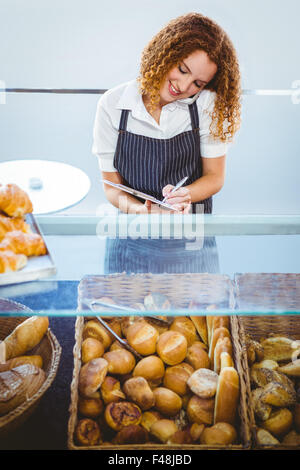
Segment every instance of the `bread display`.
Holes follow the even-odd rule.
[[[43,368],[43,358],[38,354],[34,353],[34,349],[42,340],[48,329],[49,323],[48,317],[42,317],[32,316],[17,325],[9,335],[5,337],[1,343],[2,356],[0,366],[0,417],[4,416],[13,411],[36,394],[42,386],[46,379],[46,374]]]
[[[247,348],[251,351],[247,351],[248,363],[250,367],[250,376],[252,392],[251,398],[257,427],[256,434],[257,443],[262,446],[299,445],[299,416],[300,398],[297,394],[297,384],[299,365],[298,353],[300,352],[298,340],[281,335],[275,335],[270,332],[267,337],[263,337],[258,342],[247,335]]]
[[[161,328],[146,317],[128,317],[118,317],[120,326],[120,339],[127,341],[143,358],[138,358],[117,341],[113,340],[96,319],[85,318],[82,328],[81,361],[78,390],[80,402],[78,410],[78,422],[83,419],[93,419],[99,424],[103,442],[107,445],[157,443],[169,445],[186,444],[202,444],[214,442],[218,445],[229,445],[238,442],[238,409],[240,388],[239,377],[234,365],[229,319],[218,321],[212,316],[212,323],[215,327],[208,344],[207,322],[198,322],[195,317],[178,317],[171,320],[169,328]],[[83,354],[89,338],[101,342],[103,346],[103,355],[95,360],[104,360],[107,364],[100,384],[95,382],[81,384],[86,369],[95,359],[86,362]],[[212,357],[217,357],[219,374],[213,368],[214,363],[209,357],[210,350]],[[205,438],[201,437],[205,429],[211,429]],[[155,297],[147,297],[147,302],[152,304]],[[86,389],[87,385],[94,385],[87,393]],[[100,413],[101,403],[104,409]]]
[[[32,203],[27,193],[20,188],[15,184],[8,184],[4,185],[0,184],[0,272],[2,274],[14,271],[19,271],[24,268],[27,264],[29,257],[46,255],[47,249],[42,237],[38,234],[33,232],[30,226],[25,220],[26,214],[33,213],[33,208]]]

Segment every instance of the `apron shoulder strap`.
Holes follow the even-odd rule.
[[[189,109],[191,120],[192,129],[194,130],[198,130],[199,128],[199,116],[197,104],[197,100],[196,100],[191,104],[189,105]]]
[[[125,109],[123,109],[121,113],[120,121],[119,126],[119,131],[126,131],[127,127],[127,123],[128,119],[129,110]]]

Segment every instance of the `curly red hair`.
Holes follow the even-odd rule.
[[[155,109],[158,105],[160,88],[169,71],[196,50],[204,50],[208,56],[217,66],[217,71],[213,79],[205,88],[216,92],[216,98],[212,114],[211,135],[223,141],[230,141],[240,126],[241,105],[240,100],[241,95],[239,63],[235,49],[227,34],[219,25],[209,18],[198,13],[189,13],[172,20],[160,31],[156,34],[144,49],[141,58],[139,82],[141,93],[149,96],[151,109]]]

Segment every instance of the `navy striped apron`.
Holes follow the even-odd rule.
[[[124,184],[133,188],[151,195],[160,200],[163,198],[162,193],[162,188],[168,184],[174,185],[184,177],[190,176],[184,185],[188,185],[192,183],[202,176],[202,165],[200,148],[199,117],[196,100],[189,107],[192,130],[181,133],[169,139],[158,139],[132,133],[127,131],[127,125],[129,110],[122,110],[119,127],[119,133],[116,150],[114,157],[114,166],[124,180]],[[208,213],[212,213],[212,197],[198,202],[203,205],[200,212]],[[192,210],[195,214],[197,203],[192,203]]]
[[[199,118],[197,105],[196,101],[189,106],[192,130],[181,133],[170,139],[156,139],[128,132],[127,125],[129,110],[122,110],[120,121],[118,141],[114,158],[114,166],[123,178],[126,185],[151,195],[161,200],[163,187],[169,184],[174,185],[185,176],[189,176],[186,185],[191,183],[202,176],[202,166],[200,149]],[[219,272],[219,261],[215,237],[205,237],[202,248],[191,251],[185,248],[187,240],[183,239],[123,239],[107,239],[104,269],[105,273],[174,273],[205,272],[214,273]],[[212,197],[201,202],[202,206],[200,212],[212,213]],[[196,213],[196,202],[192,206],[192,211]]]

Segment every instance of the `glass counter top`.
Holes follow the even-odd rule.
[[[278,276],[282,275],[280,279],[281,286],[288,282],[289,294],[277,304],[273,301],[266,302],[267,294],[254,304],[249,303],[249,291],[247,301],[241,305],[225,303],[216,303],[212,294],[210,303],[215,305],[210,314],[271,314],[288,314],[300,312],[300,242],[300,216],[217,216],[211,215],[167,217],[114,215],[110,214],[93,217],[87,216],[63,216],[59,215],[37,216],[36,220],[44,237],[57,271],[55,275],[46,279],[0,286],[0,297],[26,306],[39,314],[56,316],[90,314],[90,310],[77,307],[78,287],[82,279],[91,276],[114,276],[121,272],[131,276],[162,275],[161,288],[165,284],[167,277],[174,275],[214,276],[229,279],[233,293],[236,289],[236,276],[252,274],[251,289],[255,293],[256,276],[269,276],[268,283],[264,289],[270,289],[270,296],[276,296],[279,284]],[[172,308],[172,312],[160,310],[162,314],[182,315],[188,313],[187,303]],[[195,314],[205,314],[208,304],[200,299],[195,308]],[[109,309],[102,316],[132,314],[130,310],[124,313]],[[1,310],[0,315],[15,314],[16,310],[12,306],[12,310]],[[290,280],[293,275],[292,286]]]

